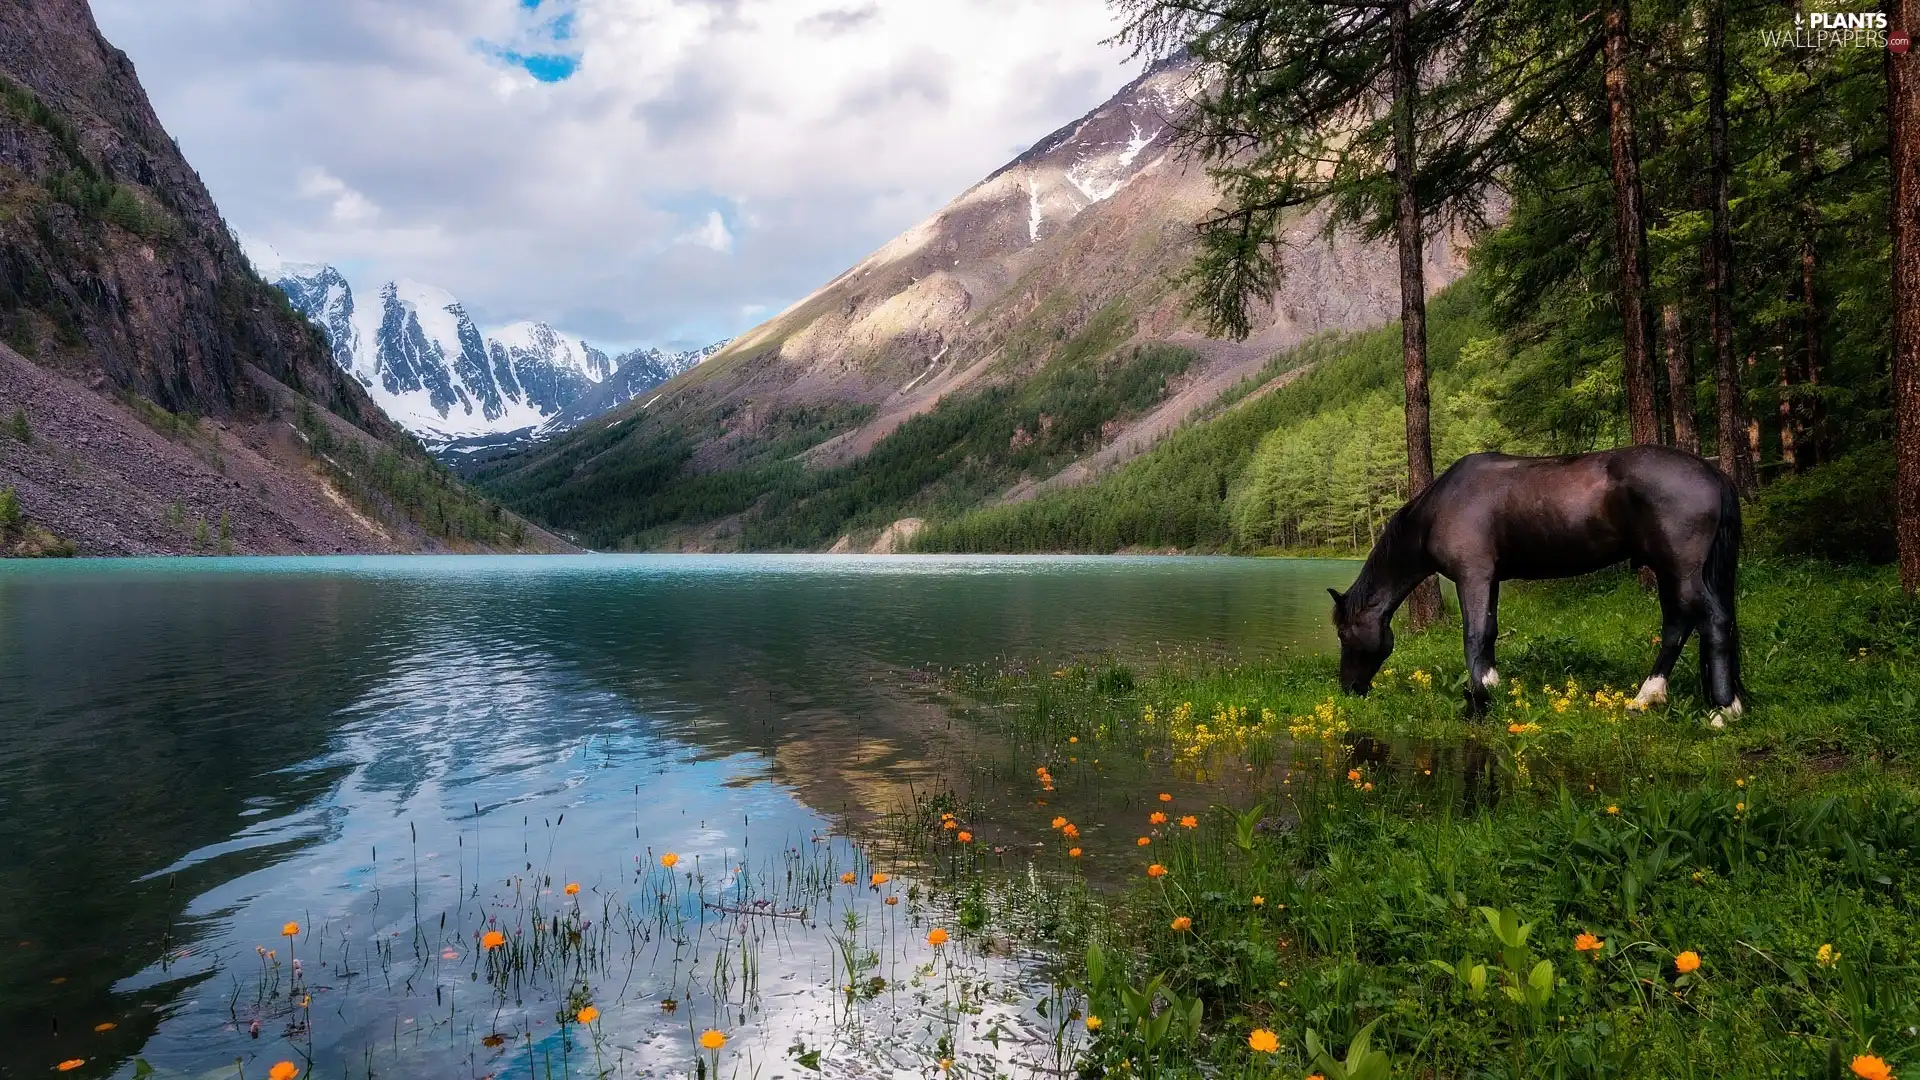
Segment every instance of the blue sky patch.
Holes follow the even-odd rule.
[[[553,53],[522,53],[511,50],[501,50],[499,55],[508,62],[524,69],[537,80],[544,83],[555,83],[564,81],[572,76],[578,69],[580,62],[579,57]]]

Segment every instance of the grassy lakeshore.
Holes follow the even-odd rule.
[[[1071,840],[1133,851],[1135,884],[1097,909],[1098,925],[1059,928],[1094,1028],[1083,1076],[1710,1077],[1920,1076],[1920,710],[1920,605],[1901,597],[1889,572],[1759,560],[1743,567],[1740,617],[1750,713],[1727,732],[1707,729],[1690,647],[1668,707],[1636,712],[1626,704],[1653,655],[1658,604],[1625,572],[1504,591],[1498,703],[1485,723],[1464,719],[1458,623],[1401,640],[1369,698],[1336,695],[1332,657],[1285,656],[1237,665],[1180,664],[1145,675],[1109,665],[962,676],[1064,804],[1075,786],[1113,781],[1098,755],[1172,768],[1183,794],[1142,804],[1138,834]]]

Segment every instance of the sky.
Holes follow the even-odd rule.
[[[483,328],[536,319],[604,347],[700,345],[747,329],[810,292],[1055,129],[1103,102],[1140,70],[1109,38],[1117,25],[1103,0],[92,0],[104,34],[131,56],[160,117],[209,186],[231,227],[291,260],[334,263],[360,287],[406,277],[451,291]]]

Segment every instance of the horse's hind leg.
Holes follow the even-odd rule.
[[[1632,704],[1642,709],[1662,704],[1667,700],[1669,679],[1688,638],[1699,623],[1705,608],[1703,592],[1696,581],[1690,587],[1672,575],[1661,575],[1658,582],[1663,618],[1660,646],[1651,672],[1642,685]]]
[[[1468,669],[1467,702],[1468,716],[1476,718],[1486,715],[1490,700],[1489,688],[1498,684],[1499,677],[1493,665],[1494,643],[1497,636],[1497,612],[1498,584],[1490,579],[1464,578],[1457,583],[1463,619],[1465,655]]]

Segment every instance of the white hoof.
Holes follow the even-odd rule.
[[[1739,717],[1744,713],[1744,707],[1737,696],[1727,707],[1713,709],[1709,715],[1708,725],[1716,730],[1724,730],[1730,721]]]
[[[1664,704],[1667,700],[1667,678],[1654,676],[1648,678],[1639,690],[1634,700],[1634,704],[1643,709],[1655,705]]]
[[[1496,668],[1489,668],[1482,679],[1482,686],[1488,688],[1493,688],[1498,686],[1500,682],[1500,677]]]

